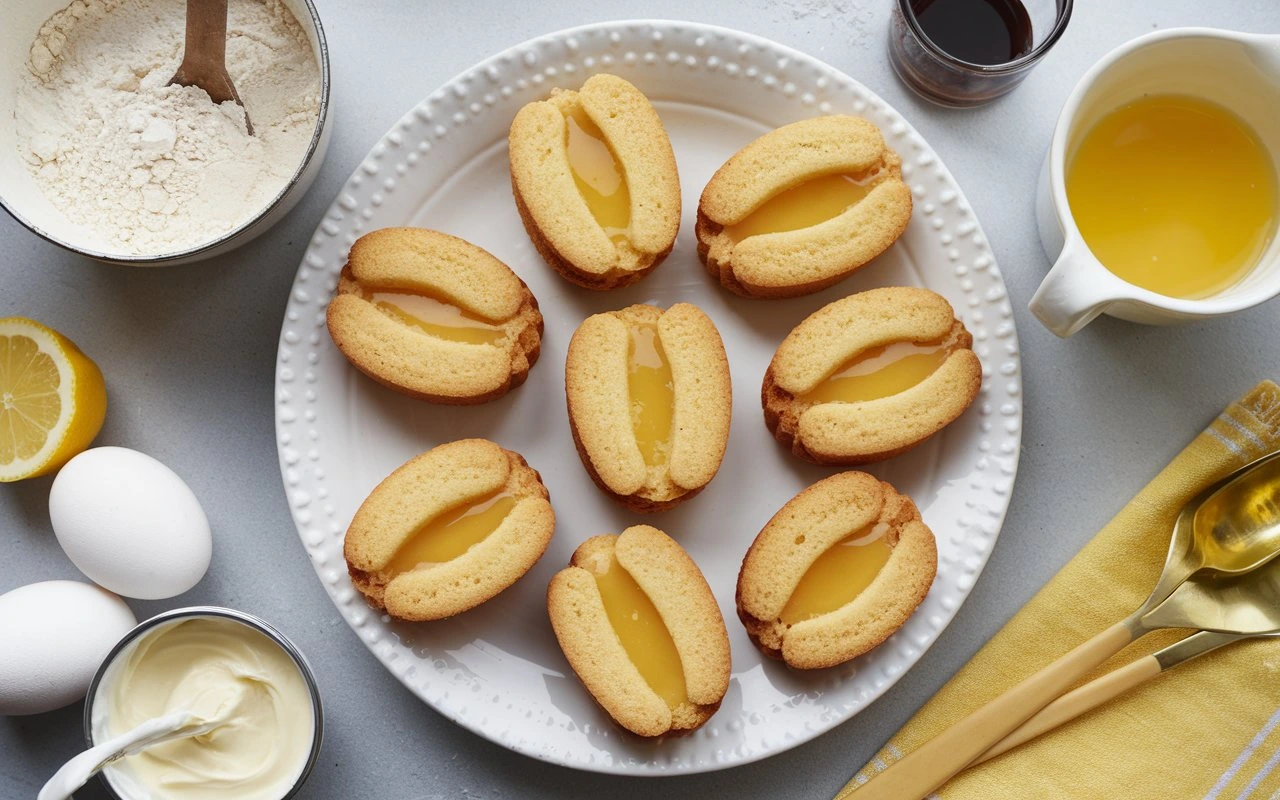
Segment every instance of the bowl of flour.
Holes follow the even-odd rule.
[[[262,233],[291,209],[315,179],[328,145],[329,62],[323,32],[311,0],[229,0],[226,64],[245,106],[214,104],[202,89],[167,85],[183,56],[186,0],[26,0],[9,6],[0,34],[0,205],[34,233],[59,246],[107,262],[144,266],[184,263],[222,254]],[[245,114],[252,120],[254,135],[247,133]]]

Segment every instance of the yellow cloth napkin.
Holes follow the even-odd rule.
[[[936,793],[943,800],[1082,797],[1123,799],[1242,798],[1280,800],[1280,641],[1258,640],[1234,644],[1173,669],[1092,712],[1013,751],[959,775]],[[1266,380],[1228,407],[1096,535],[1002,630],[907,723],[836,798],[843,800],[856,786],[1042,666],[1128,614],[1145,599],[1160,572],[1177,512],[1196,493],[1241,465],[1280,448],[1280,387]],[[1089,679],[1180,639],[1186,632],[1158,631],[1140,640],[1103,665]]]

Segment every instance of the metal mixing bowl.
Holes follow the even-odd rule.
[[[323,738],[323,710],[318,686],[311,668],[298,648],[280,632],[258,617],[228,608],[209,606],[200,606],[177,609],[162,613],[137,625],[115,645],[96,671],[88,690],[84,716],[84,727],[87,744],[90,748],[97,743],[95,728],[101,728],[102,724],[95,725],[94,709],[99,701],[99,689],[114,665],[130,652],[130,647],[143,635],[157,628],[195,618],[223,618],[245,625],[261,633],[280,647],[297,666],[309,691],[313,715],[313,735],[307,761],[290,789],[280,800],[296,796],[312,770],[320,752]],[[137,797],[110,767],[101,773],[102,783],[116,800],[133,800]]]

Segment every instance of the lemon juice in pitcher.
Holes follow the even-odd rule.
[[[1253,130],[1232,112],[1212,102],[1187,96],[1149,95],[1110,112],[1085,133],[1066,167],[1066,189],[1071,211],[1090,250],[1105,267],[1125,281],[1166,296],[1191,299],[1205,298],[1230,287],[1249,273],[1267,247],[1276,230],[1277,192],[1274,164]]]

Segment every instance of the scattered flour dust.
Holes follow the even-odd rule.
[[[785,20],[788,12],[791,20],[798,21],[810,19],[831,22],[847,27],[849,41],[865,48],[873,41],[877,6],[866,0],[781,0],[774,4],[775,13]]]
[[[70,220],[90,230],[115,252],[132,255],[156,255],[183,250],[212,240],[254,217],[284,188],[305,155],[319,114],[320,72],[304,30],[280,0],[230,0],[226,64],[256,131],[247,135],[242,108],[231,102],[215,105],[202,89],[166,85],[182,58],[185,24],[185,0],[77,0],[45,21],[31,47],[15,100],[18,150],[44,193]]]

